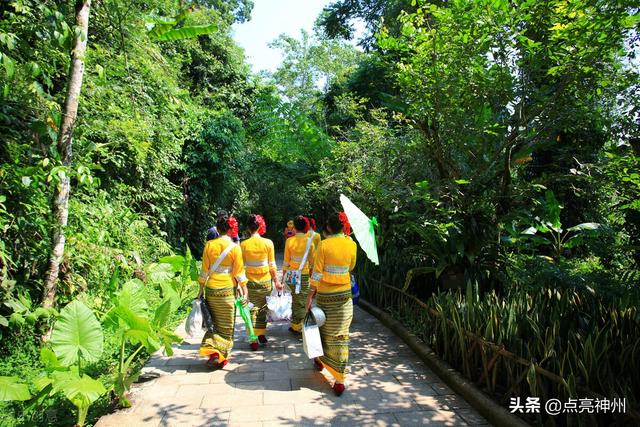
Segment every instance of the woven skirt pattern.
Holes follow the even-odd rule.
[[[318,292],[316,299],[317,306],[324,311],[326,318],[325,324],[320,329],[324,355],[320,359],[325,366],[337,381],[343,383],[347,368],[349,356],[349,330],[353,317],[353,307],[351,290],[336,292]]]
[[[295,294],[295,287],[287,283],[291,289],[292,295],[292,314],[291,327],[296,331],[300,332],[302,328],[302,322],[306,314],[306,309],[305,309],[309,288],[309,274],[301,274],[301,290],[299,294]]]
[[[266,331],[268,309],[266,305],[266,297],[270,295],[272,291],[272,284],[270,279],[269,281],[259,282],[249,281],[247,285],[249,296],[249,300],[254,306],[251,310],[251,314],[255,335],[264,335]]]
[[[220,356],[219,360],[222,361],[229,357],[233,344],[235,317],[235,289],[231,286],[219,289],[206,287],[205,292],[205,298],[212,315],[214,324],[214,333],[206,332],[200,347],[200,356],[208,356],[217,352]]]

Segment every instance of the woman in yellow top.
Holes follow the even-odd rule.
[[[266,231],[266,223],[261,215],[251,214],[246,225],[252,236],[241,243],[242,254],[248,280],[249,300],[253,305],[251,312],[254,331],[260,344],[266,345],[268,341],[266,337],[267,315],[266,297],[270,295],[272,288],[272,281],[274,281],[277,289],[283,288],[278,279],[273,242],[269,239],[261,237]],[[252,350],[257,350],[259,346],[257,341],[250,344]]]
[[[326,320],[320,331],[324,355],[313,360],[317,369],[321,370],[326,367],[335,379],[333,389],[338,396],[345,391],[344,380],[348,361],[349,341],[349,329],[353,316],[353,309],[350,276],[350,272],[355,267],[356,259],[356,243],[343,235],[343,225],[337,213],[330,216],[325,227],[328,237],[320,243],[314,262],[313,272],[306,307],[307,312],[311,308],[314,296],[316,296],[316,305],[325,312]]]
[[[235,318],[235,282],[246,305],[248,299],[247,282],[242,255],[240,247],[232,241],[232,236],[237,235],[237,221],[224,211],[220,211],[217,218],[217,229],[221,237],[207,242],[203,252],[202,271],[199,278],[200,288],[199,296],[204,295],[214,321],[214,333],[206,332],[200,347],[200,355],[210,357],[206,365],[212,368],[222,368],[227,364],[233,344],[233,337]]]
[[[292,317],[290,331],[296,333],[300,333],[302,328],[302,322],[305,316],[305,303],[309,287],[309,280],[310,268],[313,264],[314,256],[314,251],[312,240],[305,234],[307,223],[304,217],[300,215],[294,219],[294,226],[296,230],[296,234],[287,240],[285,246],[283,269],[283,281],[291,288],[292,296]],[[306,251],[308,251],[306,262],[302,263]]]

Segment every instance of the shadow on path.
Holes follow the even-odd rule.
[[[347,377],[347,391],[339,398],[331,390],[332,380],[327,371],[318,372],[303,352],[301,338],[289,332],[287,323],[270,324],[267,333],[269,344],[255,352],[250,350],[242,321],[237,317],[235,342],[229,363],[223,370],[211,371],[204,366],[205,359],[198,356],[200,337],[187,338],[182,324],[176,332],[186,339],[175,350],[174,357],[154,354],[144,369],[140,380],[132,390],[132,407],[101,418],[96,426],[214,426],[218,425],[247,426],[366,425],[393,426],[435,425],[440,426],[487,425],[486,421],[462,399],[440,381],[402,341],[369,314],[355,306],[350,345],[350,372]]]

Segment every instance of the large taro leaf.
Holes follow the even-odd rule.
[[[167,299],[156,308],[153,321],[153,325],[156,327],[162,327],[166,325],[169,319],[171,312],[171,300]]]
[[[126,306],[132,311],[139,316],[145,316],[147,313],[148,305],[146,301],[144,289],[144,283],[137,279],[133,279],[124,284],[122,289],[118,296],[118,305]]]
[[[147,268],[146,274],[148,279],[153,283],[160,283],[167,280],[170,280],[175,277],[175,273],[174,268],[171,264],[165,263],[151,263]]]
[[[159,263],[163,264],[167,264],[171,265],[173,273],[176,273],[182,271],[185,263],[185,257],[178,255],[173,255],[171,256],[166,256],[159,259]]]
[[[171,301],[171,306],[170,311],[173,312],[177,311],[181,304],[180,296],[177,289],[178,284],[175,280],[162,282],[161,281],[160,285],[164,299]]]
[[[119,305],[116,310],[116,313],[121,322],[126,338],[134,344],[140,344],[144,345],[148,352],[151,353],[159,349],[161,345],[157,336],[151,325],[150,321],[145,317],[138,315],[129,308],[123,305]]]
[[[133,279],[124,284],[120,292],[116,294],[113,300],[114,307],[107,313],[103,319],[103,325],[110,330],[116,331],[121,328],[122,322],[118,314],[119,307],[126,307],[128,311],[132,312],[139,316],[143,317],[147,316],[148,305],[145,298],[144,285],[139,279]]]
[[[19,382],[19,378],[15,377],[4,376],[0,376],[0,401],[24,401],[30,399],[31,397],[28,386]]]
[[[92,311],[80,301],[76,300],[67,305],[61,312],[59,317],[55,323],[53,329],[50,342],[52,348],[62,365],[66,366],[70,366],[77,363],[80,357],[89,362],[95,362],[99,360],[103,351],[103,342],[104,340],[102,328]]]
[[[87,408],[101,396],[106,392],[104,385],[99,381],[85,375],[80,376],[76,368],[68,371],[57,371],[52,374],[53,389],[53,393],[62,392],[77,408]]]

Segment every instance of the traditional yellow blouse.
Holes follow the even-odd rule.
[[[246,271],[247,278],[251,281],[258,282],[264,282],[276,277],[277,272],[277,268],[275,260],[274,245],[270,239],[264,238],[255,233],[252,237],[246,240],[241,243],[242,254]]]
[[[213,288],[222,288],[234,285],[233,278],[240,285],[245,286],[248,280],[245,274],[245,269],[240,246],[233,243],[230,237],[225,235],[216,239],[208,241],[205,246],[203,253],[202,270],[199,279],[199,284],[205,284],[206,280],[206,286]],[[235,245],[213,273],[209,275],[209,269],[215,262],[223,251],[231,244]]]
[[[319,244],[321,240],[321,236],[320,233],[316,232],[315,233],[313,237],[312,244],[314,247],[314,252],[317,252],[317,249]],[[306,235],[307,237],[311,237],[312,233],[314,233],[314,231],[310,229]]]
[[[322,241],[318,248],[313,267],[313,273],[310,279],[310,287],[317,288],[319,292],[323,292],[327,291],[332,292],[341,291],[350,289],[350,272],[355,267],[357,247],[355,242],[342,234],[338,234],[329,237]]]
[[[290,270],[294,270],[299,268],[306,249],[309,237],[308,235],[299,231],[296,235],[286,240],[284,256],[283,272]],[[313,265],[314,256],[315,252],[313,243],[311,243],[307,260],[302,270],[302,274],[309,274],[309,267]]]

